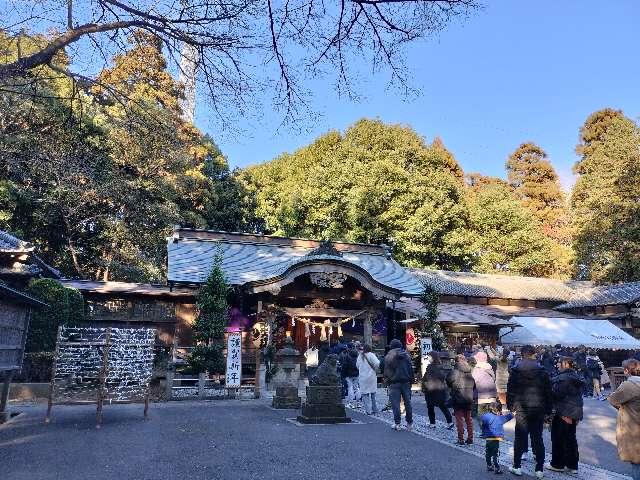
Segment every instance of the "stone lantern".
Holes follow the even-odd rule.
[[[301,399],[298,393],[298,378],[293,378],[292,373],[300,363],[302,357],[300,353],[294,346],[293,340],[289,337],[287,337],[283,348],[276,353],[276,364],[284,373],[284,378],[279,381],[272,404],[273,408],[284,409],[299,409],[301,405]]]

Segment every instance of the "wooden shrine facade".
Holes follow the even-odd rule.
[[[386,247],[377,245],[317,241],[270,236],[217,232],[189,229],[176,229],[173,236],[168,239],[168,283],[170,288],[198,286],[204,282],[217,255],[222,259],[221,267],[233,289],[230,327],[250,331],[256,323],[267,323],[269,340],[278,348],[287,336],[292,336],[298,349],[303,352],[311,346],[318,346],[323,341],[335,343],[340,336],[365,342],[382,349],[387,341],[387,302],[394,302],[407,295],[419,295],[424,287],[409,272],[394,261]]]

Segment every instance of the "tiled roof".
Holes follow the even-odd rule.
[[[582,290],[593,286],[592,282],[574,281],[565,281],[553,279],[492,274],[485,274],[424,269],[411,269],[410,271],[419,279],[430,286],[441,295],[480,297],[511,299],[551,301],[566,302]]]
[[[28,243],[21,240],[7,232],[3,230],[0,230],[0,252],[13,252],[32,251],[33,247]]]
[[[500,326],[513,326],[518,324],[518,317],[533,316],[548,316],[570,318],[575,316],[553,310],[530,307],[492,305],[459,304],[447,303],[438,303],[438,322],[446,323]],[[408,310],[411,316],[425,314],[422,304],[416,298],[402,298],[396,305],[397,310]]]
[[[338,253],[322,251],[320,242],[300,239],[221,232],[212,232],[197,230],[179,229],[168,240],[168,282],[194,284],[203,283],[210,270],[216,253],[222,254],[222,267],[226,274],[228,282],[233,285],[241,285],[253,282],[265,282],[281,277],[294,267],[309,264],[330,264],[345,265],[366,273],[379,285],[403,295],[419,295],[423,288],[419,281],[390,257],[384,247],[373,245],[335,242],[331,245]]]
[[[591,307],[626,304],[635,304],[640,303],[640,282],[630,282],[618,284],[597,286],[582,290],[576,293],[565,303],[555,308],[559,309],[568,309],[586,307]]]

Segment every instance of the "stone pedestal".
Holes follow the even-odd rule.
[[[276,387],[276,393],[273,398],[272,407],[280,409],[299,409],[301,406],[301,399],[298,394],[298,390],[297,386],[285,385]]]
[[[294,348],[292,339],[289,336],[285,341],[285,345],[276,355],[278,369],[284,373],[284,377],[280,382],[276,383],[276,390],[272,405],[274,408],[285,409],[299,409],[301,404],[301,400],[298,394],[298,387],[299,373],[292,378],[292,372],[299,371],[299,367],[302,357],[298,351]]]
[[[308,424],[325,424],[348,423],[352,421],[346,414],[346,409],[342,403],[340,386],[307,386],[306,391],[307,400],[302,407],[302,412],[297,418],[298,422]]]

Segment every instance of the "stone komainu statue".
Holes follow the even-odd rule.
[[[340,385],[340,378],[337,371],[338,356],[335,354],[328,354],[323,362],[318,368],[315,374],[310,378],[310,385],[319,386],[335,386]]]

